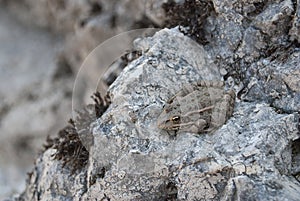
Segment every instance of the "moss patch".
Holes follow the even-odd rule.
[[[48,137],[45,145],[44,146],[44,150],[51,148],[55,149],[57,151],[52,155],[54,159],[59,160],[63,162],[63,167],[67,167],[71,170],[71,174],[74,174],[77,170],[81,170],[87,165],[89,157],[89,153],[87,149],[83,144],[76,129],[75,122],[70,118],[69,123],[66,127],[59,131],[58,136],[52,139],[53,138]],[[95,103],[93,106],[96,114],[96,118],[100,118],[105,111],[106,111],[110,103],[109,97],[107,96],[102,100],[100,93],[96,92],[92,97]],[[79,121],[86,121],[84,122],[76,122],[76,125],[83,125],[88,126],[94,119],[93,117],[85,118],[86,115],[92,116],[90,114],[85,112],[81,111],[78,116],[76,120]]]
[[[74,121],[70,119],[69,124],[69,125],[64,128],[65,129],[60,130],[57,137],[53,139],[48,138],[47,141],[47,145],[45,145],[45,148],[51,148],[56,149],[56,153],[53,154],[54,159],[63,161],[63,167],[67,166],[71,170],[71,174],[75,174],[76,170],[80,170],[87,165],[89,156],[89,152],[87,150],[83,145],[76,130]]]

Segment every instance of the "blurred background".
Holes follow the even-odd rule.
[[[33,163],[38,151],[42,149],[42,145],[47,135],[52,135],[57,133],[58,129],[63,127],[70,114],[71,107],[70,102],[70,98],[72,82],[72,75],[61,78],[55,78],[58,70],[56,65],[57,55],[62,47],[62,37],[51,33],[45,29],[24,24],[10,12],[1,6],[0,11],[0,198],[22,191],[25,185],[26,173],[33,167]]]
[[[73,84],[78,70],[86,57],[97,45],[109,38],[125,31],[142,28],[155,27],[161,27],[164,22],[164,13],[161,6],[165,1],[135,0],[24,0],[0,0],[0,200],[22,192],[25,186],[27,174],[34,166],[34,160],[43,149],[47,136],[53,136],[66,125],[68,120],[72,117],[72,110],[71,105]],[[101,74],[105,67],[98,64],[95,74]],[[82,96],[89,98],[91,94],[82,88]],[[90,79],[88,74],[85,79]]]

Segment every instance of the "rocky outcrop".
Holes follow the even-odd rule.
[[[96,200],[265,200],[298,200],[300,195],[299,171],[299,83],[299,49],[296,37],[297,3],[288,0],[275,2],[267,1],[220,1],[212,0],[213,11],[203,19],[202,24],[191,21],[190,27],[159,30],[151,37],[146,37],[135,40],[134,49],[142,54],[128,63],[120,75],[111,85],[108,90],[111,104],[96,115],[88,108],[75,122],[75,127],[81,124],[80,130],[73,129],[66,131],[68,137],[78,135],[84,143],[78,146],[78,136],[71,139],[64,158],[60,144],[65,138],[60,135],[60,140],[51,142],[37,160],[26,189],[19,199],[32,200]],[[157,119],[167,101],[188,83],[193,83],[200,80],[212,80],[225,81],[225,88],[235,90],[237,97],[232,117],[220,128],[213,133],[200,135],[188,132],[178,132],[161,130],[157,126]],[[192,40],[195,33],[189,29],[194,25],[201,25],[202,33],[200,44]],[[187,1],[177,8],[192,9],[192,1]],[[180,24],[182,20],[176,15],[174,20]],[[78,164],[77,158],[84,161],[83,166]],[[98,105],[105,105],[98,99]],[[77,144],[73,150],[74,140]],[[185,36],[180,30],[191,37]],[[194,15],[187,18],[194,19]]]
[[[34,199],[36,194],[31,193],[39,190],[39,199],[46,200],[56,198],[63,200],[76,195],[85,199],[136,200],[162,200],[166,199],[183,200],[208,200],[243,199],[247,198],[263,200],[281,199],[298,200],[300,184],[293,175],[298,174],[293,167],[293,159],[292,144],[296,142],[299,137],[298,133],[299,117],[296,112],[287,113],[279,112],[266,101],[237,101],[233,116],[223,127],[212,134],[197,135],[186,132],[179,133],[175,136],[156,127],[156,119],[160,113],[165,102],[171,96],[185,84],[201,79],[210,80],[222,80],[219,69],[213,62],[207,53],[202,47],[186,37],[175,29],[171,30],[166,29],[156,33],[153,37],[136,41],[136,48],[143,52],[142,56],[130,63],[109,89],[112,103],[108,109],[101,117],[92,123],[94,142],[89,153],[89,163],[85,168],[70,177],[73,179],[62,179],[70,173],[67,168],[63,168],[64,173],[60,173],[62,168],[59,161],[53,161],[50,156],[56,152],[50,148],[40,157],[37,167],[41,167],[34,171],[28,186],[31,191],[26,191],[23,196],[28,199]],[[50,171],[57,175],[54,179]],[[297,66],[288,65],[293,69]],[[275,66],[280,69],[280,64]],[[252,96],[249,92],[246,96]]]

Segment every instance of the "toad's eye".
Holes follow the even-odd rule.
[[[180,123],[180,116],[173,116],[171,119],[172,122],[178,124]]]

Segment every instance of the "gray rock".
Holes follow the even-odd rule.
[[[74,78],[71,71],[77,72],[82,62],[94,47],[115,34],[129,29],[144,20],[145,6],[141,1],[93,1],[71,0],[37,1],[33,0],[15,1],[1,1],[1,23],[0,40],[2,45],[0,49],[1,54],[0,59],[1,78],[0,95],[0,128],[1,150],[0,198],[22,191],[25,185],[26,172],[33,166],[34,159],[44,143],[47,135],[56,134],[64,125],[67,119],[71,117],[71,91]],[[64,35],[66,41],[62,40],[63,37],[56,37],[49,31]],[[118,16],[114,28],[111,24],[114,16]],[[86,96],[80,94],[90,101],[91,92],[87,92]],[[71,72],[64,74],[65,67]],[[13,13],[7,17],[6,11]],[[130,16],[127,11],[131,8]],[[42,30],[38,27],[48,28]],[[91,74],[97,75],[98,71]],[[61,49],[65,51],[59,53]],[[57,54],[61,55],[56,58]]]
[[[296,40],[299,44],[300,40],[300,37],[299,39],[300,33],[300,5],[299,0],[297,0],[296,3],[296,12],[294,14],[293,19],[292,23],[293,22],[292,28],[291,28],[289,33],[291,41],[292,40]]]
[[[203,47],[182,34],[176,29],[165,29],[156,33],[153,37],[138,39],[134,42],[135,49],[143,52],[140,57],[130,62],[108,91],[112,101],[107,111],[99,119],[87,118],[92,121],[82,133],[92,132],[93,142],[84,142],[90,145],[89,150],[88,165],[72,174],[68,165],[63,167],[63,161],[53,160],[56,150],[49,148],[39,158],[25,190],[19,199],[36,200],[149,200],[300,200],[300,179],[299,120],[299,48],[289,40],[298,40],[298,19],[299,5],[294,6],[292,0],[276,1],[227,1],[213,0],[215,11],[207,20],[204,27],[210,42]],[[157,128],[156,120],[167,100],[187,84],[202,80],[224,80],[227,88],[236,89],[237,97],[233,115],[221,128],[211,134],[198,135],[187,132],[168,132]],[[80,31],[93,33],[94,28],[109,21],[103,14],[101,23],[95,24],[92,17]],[[116,22],[120,21],[132,20],[136,17],[131,13],[124,19],[117,18]],[[146,12],[148,17],[159,23],[160,19]],[[121,13],[127,13],[125,7],[116,5]],[[83,47],[81,52],[84,56],[89,48]],[[87,37],[86,40],[92,43],[97,40]],[[129,1],[124,1],[119,4],[124,6]],[[112,8],[107,4],[106,11]],[[131,23],[126,21],[125,28]],[[154,6],[157,1],[150,1]],[[129,10],[136,9],[129,6]],[[136,16],[141,16],[139,11]]]
[[[56,151],[49,148],[39,159],[35,170],[22,197],[37,200],[32,194],[38,189],[39,200],[69,200],[72,196],[76,200],[82,199],[137,200],[202,200],[299,200],[300,184],[292,174],[299,174],[292,165],[293,161],[291,144],[299,138],[298,130],[299,118],[298,113],[286,114],[280,114],[267,103],[243,102],[236,103],[233,115],[228,122],[213,134],[196,135],[188,132],[181,132],[176,134],[157,129],[156,119],[160,113],[165,102],[185,84],[201,79],[222,80],[217,66],[213,64],[209,55],[202,47],[181,34],[176,29],[170,30],[166,29],[156,33],[153,37],[136,40],[135,47],[143,52],[142,56],[129,64],[109,89],[112,103],[102,117],[92,123],[94,140],[94,144],[90,151],[89,166],[75,175],[70,176],[67,168],[62,169],[59,161],[53,161],[50,154]]]
[[[299,65],[300,63],[299,50],[293,48],[291,53],[283,53],[279,56],[277,60],[271,61],[272,58],[264,58],[252,64],[250,68],[248,68],[246,76],[249,81],[244,92],[242,96],[243,100],[250,101],[262,101],[270,104],[274,107],[288,113],[300,111],[300,107],[299,105],[300,101],[299,80]]]

